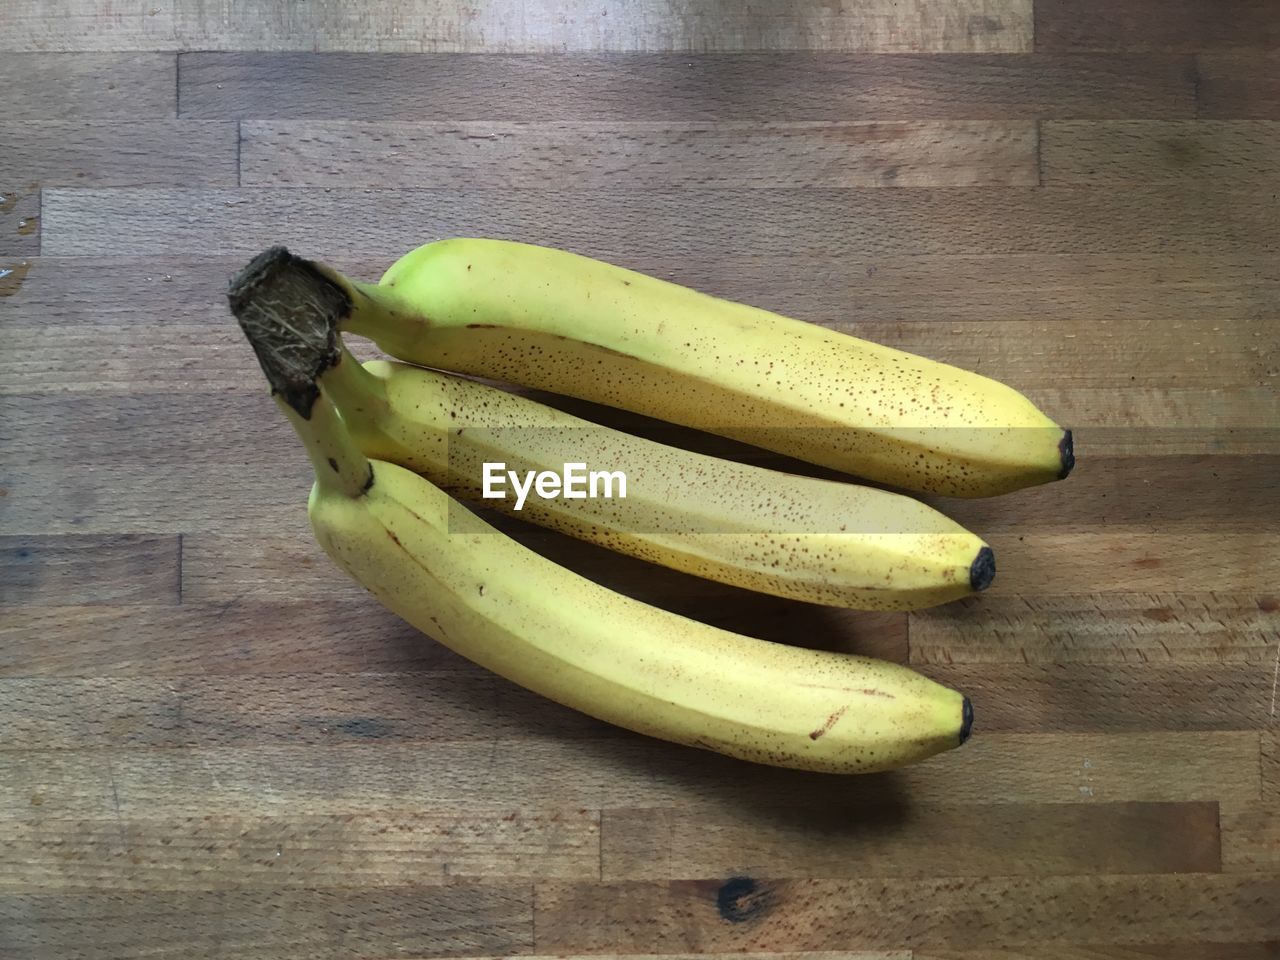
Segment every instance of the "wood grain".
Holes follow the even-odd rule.
[[[1189,194],[1172,185],[1108,191],[1081,188],[1009,189],[958,188],[897,190],[731,189],[593,192],[568,189],[534,189],[513,191],[260,189],[224,190],[82,190],[55,188],[43,191],[44,254],[64,256],[101,256],[109,253],[148,256],[214,252],[250,256],[281,239],[281,223],[288,222],[290,242],[320,258],[394,258],[435,237],[477,235],[524,240],[622,262],[677,250],[704,257],[726,246],[827,258],[914,254],[946,254],[959,250],[1022,253],[1265,253],[1273,242],[1269,232],[1280,201],[1255,191],[1205,190]]]
[[[1142,733],[981,733],[980,719],[973,739],[962,748],[890,774],[840,778],[757,766],[617,730],[605,738],[510,738],[402,743],[354,742],[329,746],[277,744],[214,748],[0,751],[0,820],[53,819],[141,819],[213,816],[266,817],[291,807],[317,815],[413,811],[425,804],[462,805],[473,812],[523,805],[535,796],[539,807],[571,806],[587,809],[623,806],[753,810],[784,807],[803,820],[811,809],[851,809],[883,803],[985,803],[998,796],[1003,803],[1254,802],[1261,798],[1257,731],[1189,731]]]
[[[982,728],[993,731],[1065,731],[1254,730],[1268,723],[1273,678],[1265,664],[1052,664],[919,665],[921,672],[968,695],[982,718]]]
[[[1274,548],[1274,539],[1265,534],[1239,534],[1229,538],[1213,533],[1147,533],[1135,535],[1120,531],[1098,531],[1082,533],[1043,534],[1023,539],[1013,534],[994,534],[988,539],[1008,572],[1002,578],[1003,589],[1021,593],[1101,593],[1121,586],[1124,592],[1187,592],[1269,591],[1280,577],[1280,558]]]
[[[0,893],[0,948],[22,958],[85,956],[126,958],[144,943],[148,956],[160,958],[203,958],[260,955],[300,960],[339,960],[352,956],[445,956],[527,953],[531,947],[531,892],[527,884],[477,886],[399,887],[334,890],[257,890],[183,891],[95,891],[70,894]]]
[[[105,0],[65,0],[55,3],[44,0],[17,0],[6,9],[6,28],[1,49],[8,51],[73,52],[166,50],[175,47],[175,2],[157,3],[128,2],[123,4]]]
[[[1264,801],[1274,804],[1280,801],[1280,734],[1274,730],[1276,702],[1273,700],[1266,730],[1261,733],[1262,791]],[[1280,664],[1280,643],[1278,643],[1276,664]]]
[[[913,960],[1145,960],[1150,957],[1165,960],[1274,960],[1276,950],[1275,941],[1249,943],[1229,942],[1162,943],[1151,945],[1127,944],[1122,946],[1094,944],[1076,946],[1038,942],[1022,948],[1006,948],[958,950],[928,948],[911,952]]]
[[[1077,457],[1199,456],[1216,452],[1231,456],[1273,455],[1280,452],[1274,427],[1280,412],[1270,388],[1245,388],[1214,390],[1171,388],[1106,389],[1069,391],[1040,384],[1025,388],[1022,392],[1043,410],[1055,411],[1055,419],[1079,427],[1076,444]]]
[[[1270,939],[1280,930],[1272,905],[1280,895],[1280,881],[1274,878],[1191,874],[1148,877],[976,878],[969,880],[717,880],[599,884],[546,882],[536,886],[535,949],[548,952],[653,949],[716,951],[763,949],[784,942],[806,949],[869,948],[893,945],[959,947],[998,942],[1015,946],[1045,940],[1069,943],[1160,943],[1172,937],[1184,940]]]
[[[1207,803],[1175,804],[1121,803],[1094,805],[959,805],[919,806],[908,804],[850,811],[823,811],[801,824],[777,811],[764,811],[748,819],[657,809],[607,809],[601,822],[602,880],[614,881],[746,876],[776,879],[795,877],[827,878],[1015,875],[1019,876],[1191,872],[1217,872],[1220,868],[1217,804]]]
[[[176,606],[97,605],[9,607],[0,626],[0,676],[140,677],[225,676],[263,677],[321,672],[402,672],[465,666],[465,662],[363,595],[353,600],[255,601],[244,599],[211,603],[185,602]],[[899,634],[899,659],[905,659],[905,631]]]
[[[1000,55],[808,53],[647,53],[535,57],[531,56],[260,53],[188,53],[180,55],[180,116],[206,119],[511,120],[815,121],[1074,118],[1189,117],[1195,116],[1195,70],[1191,56],[1110,54],[1095,56],[1005,53]]]
[[[913,952],[892,950],[885,951],[839,950],[831,951],[737,952],[725,955],[697,953],[653,954],[610,954],[612,960],[700,960],[707,957],[718,957],[722,960],[913,960]],[[521,960],[592,960],[600,955],[580,955],[558,954],[554,956],[522,955]],[[508,960],[508,958],[487,957],[483,958],[464,958],[464,960]]]
[[[85,186],[234,186],[237,182],[237,133],[235,123],[162,120],[107,122],[0,122],[0,139],[11,145],[0,160],[0,184],[38,181],[46,187],[56,185]]]
[[[459,669],[421,673],[201,678],[25,678],[0,681],[12,717],[0,737],[0,750],[129,749],[243,746],[259,744],[325,745],[507,739],[609,738],[615,729],[533,694],[464,662]]]
[[[244,596],[202,604],[185,597],[180,607],[49,606],[11,609],[0,626],[0,676],[268,676],[340,672],[395,672],[466,668],[466,662],[370,600],[361,590],[347,599],[310,598],[264,601]],[[846,611],[806,606],[749,593],[630,560],[602,565],[594,549],[572,541],[546,546],[537,534],[521,538],[561,564],[637,598],[714,625],[770,640],[845,650],[896,662],[907,662],[907,634],[905,614]],[[342,594],[349,582],[335,577],[333,594]]]
[[[400,886],[428,888],[477,881],[508,884],[524,879],[597,879],[599,875],[599,813],[594,811],[513,809],[483,813],[428,808],[400,814],[324,816],[291,815],[261,818],[212,817],[129,821],[28,820],[7,824],[5,841],[0,842],[0,892],[76,892],[97,888],[119,891],[211,891],[258,890],[264,893],[295,889],[382,889]]]
[[[96,536],[92,535],[34,536],[0,535],[0,606],[41,606],[49,604],[86,603],[128,604],[179,603],[181,586],[180,573],[181,542],[179,536],[135,535]]]
[[[5,122],[15,124],[80,121],[104,122],[114,120],[132,121],[175,117],[177,108],[176,57],[173,53],[96,53],[12,52],[14,5],[6,4],[5,30],[0,33],[0,48],[6,51],[0,62],[0,85],[5,91]],[[48,17],[46,23],[55,24],[66,21],[56,14]]]
[[[39,253],[41,245],[41,193],[37,182],[31,181],[6,187],[0,194],[0,258],[0,270],[5,271],[5,276],[0,277],[0,300],[10,296],[21,286],[13,277],[28,273],[30,258]]]
[[[6,330],[35,325],[55,332],[60,328],[87,331],[100,324],[121,332],[134,326],[140,330],[182,323],[190,330],[202,326],[236,329],[224,297],[232,275],[247,262],[241,257],[170,256],[150,258],[131,258],[110,254],[95,258],[37,258],[22,286],[8,297],[0,298],[0,320]],[[361,276],[376,270],[376,263],[345,265]],[[148,349],[158,348],[160,339],[158,335]],[[198,344],[203,351],[209,344]]]
[[[285,441],[289,425],[278,418],[265,420],[272,403],[265,393],[241,396],[239,403],[218,402],[210,396],[201,401],[188,392],[182,402],[148,402],[146,397],[84,396],[79,403],[55,397],[5,400],[6,414],[16,429],[0,439],[0,452],[6,465],[4,509],[13,518],[6,527],[13,532],[130,533],[142,531],[178,533],[199,526],[202,516],[212,528],[219,514],[232,530],[238,524],[306,535],[305,515],[301,508],[310,485],[305,464],[291,444],[251,468],[234,439],[250,422],[263,424],[265,436]]]
[[[1098,593],[1078,595],[1010,596],[995,592],[947,606],[910,614],[910,650],[913,663],[1246,663],[1264,666],[1272,660],[1280,618],[1280,598],[1273,593],[1247,594],[1217,593]]]
[[[1209,49],[1262,48],[1280,46],[1280,24],[1273,5],[1265,0],[1233,0],[1207,5],[1191,0],[1127,0],[1123,3],[1112,3],[1105,0],[1035,0],[1035,48],[1044,51],[1177,51],[1192,52]]]
[[[1158,349],[1157,329],[1172,335],[1196,325],[1257,318],[1280,310],[1274,275],[1257,258],[1168,253],[980,254],[958,252],[938,255],[874,256],[848,262],[786,266],[773,275],[762,261],[742,261],[731,256],[679,264],[645,261],[644,266],[692,285],[815,320],[850,320],[850,331],[857,333],[861,319],[898,322],[901,335],[911,336],[909,321],[1024,323],[1038,326],[1005,329],[1054,339],[1054,351],[1084,350],[1099,338],[1104,347],[1090,351],[1088,363],[1064,364],[1058,375],[1073,378],[1088,377],[1093,368],[1107,369],[1118,353]],[[953,351],[976,350],[972,339],[982,327],[961,328],[962,337],[950,338]],[[1087,335],[1057,325],[1065,321],[1108,321],[1090,326]],[[1177,377],[1190,376],[1198,357],[1184,354]],[[1154,362],[1166,367],[1172,360],[1162,357]],[[1134,341],[1120,344],[1130,333]]]
[[[1268,121],[1194,121],[1046,121],[1042,126],[1040,153],[1043,182],[1047,185],[1087,184],[1110,187],[1157,182],[1178,182],[1188,189],[1200,185],[1272,183],[1280,176],[1280,124]]]
[[[512,739],[609,739],[617,730],[548,701],[463,662],[425,673],[337,675],[316,673],[260,677],[55,678],[29,677],[0,680],[10,716],[0,736],[0,750],[36,750],[250,746],[254,744],[323,745]],[[1076,665],[976,667],[928,665],[921,672],[971,697],[984,732],[1250,730],[1267,723],[1272,680],[1266,670],[1249,667],[1081,666]]]
[[[181,23],[185,33],[206,34],[215,39],[214,49],[289,49],[563,53],[578,50],[621,51],[653,49],[704,52],[711,50],[838,50],[956,52],[1014,52],[1031,49],[1031,0],[967,0],[945,6],[925,0],[891,3],[886,0],[762,11],[747,8],[690,5],[669,18],[618,0],[530,3],[513,10],[452,4],[432,4],[418,0],[395,10],[372,8],[354,23],[338,0],[323,0],[287,17],[266,13],[228,25],[208,17]]]
[[[1222,851],[1223,869],[1229,872],[1274,872],[1280,869],[1280,818],[1277,814],[1277,802],[1272,798],[1260,802],[1229,804],[1221,810],[1221,821],[1224,840]]]
[[[1242,52],[1238,53],[1208,53],[1197,57],[1197,115],[1206,118],[1231,119],[1280,119],[1280,53],[1273,52],[1263,53]]]
[[[1065,482],[1042,485],[997,498],[965,501],[938,497],[920,497],[971,529],[992,532],[1032,533],[1097,532],[1125,527],[1136,533],[1157,530],[1163,533],[1249,533],[1257,522],[1280,523],[1280,456],[1234,456],[1224,454],[1193,456],[1108,457],[1090,461]]]
[[[49,17],[41,0],[23,0],[10,12],[2,49],[37,50],[193,49],[521,52],[557,53],[579,50],[847,50],[957,52],[1010,52],[1031,49],[1031,0],[968,0],[950,5],[921,0],[893,4],[889,0],[767,11],[710,5],[658,11],[613,0],[530,3],[516,8],[437,4],[419,0],[394,7],[373,5],[354,14],[337,0],[315,0],[302,7],[283,9],[248,7],[211,8],[192,2],[120,5],[101,0],[72,0],[61,17]]]
[[[541,187],[557,176],[567,178],[582,188],[753,187],[999,186],[1036,184],[1036,131],[1034,123],[1000,124],[984,121],[859,123],[829,122],[628,123],[610,124],[567,122],[536,124],[487,121],[431,124],[289,121],[247,121],[243,123],[242,181],[245,185],[416,188],[448,185],[489,189]]]

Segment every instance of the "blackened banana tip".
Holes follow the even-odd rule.
[[[959,735],[959,744],[963,745],[970,737],[972,729],[974,715],[971,702],[968,697],[964,697],[962,708],[962,723]]]
[[[1075,465],[1072,431],[1066,430],[1059,444],[1061,470],[1057,479],[1065,479],[1071,472]]]
[[[978,592],[986,589],[991,583],[996,573],[996,569],[993,550],[988,546],[983,546],[978,553],[970,568],[970,584],[973,591]]]

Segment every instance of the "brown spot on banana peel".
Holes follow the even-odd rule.
[[[584,347],[617,357],[647,363],[638,356],[603,345],[584,340],[574,340],[579,344]],[[473,323],[465,324],[465,329],[503,329],[503,324]],[[561,341],[569,341],[575,339],[568,336],[559,334],[547,334],[550,338]]]
[[[815,741],[823,736],[833,728],[834,726],[849,709],[847,705],[833,712],[824,722],[821,726],[809,734],[810,739]]]
[[[827,690],[878,697],[889,699],[896,699],[895,695],[873,688],[859,688],[817,683],[802,682],[795,685],[802,688]]]

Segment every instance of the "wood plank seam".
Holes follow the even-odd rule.
[[[1280,637],[1278,635],[1276,645],[1276,654],[1274,662],[1270,706],[1268,724],[1275,724],[1277,702],[1277,693],[1280,688]]]
[[[616,57],[564,54],[554,59],[494,55],[314,54],[296,51],[291,53],[194,53],[184,72],[189,89],[184,115],[210,118],[419,120],[426,116],[468,117],[474,120],[602,120],[660,116],[672,120],[742,119],[777,120],[1034,119],[1038,117],[1194,117],[1195,109],[1190,73],[1191,55],[1150,54],[1066,55],[1006,54],[919,55],[836,53],[782,55],[768,62],[757,53],[680,55],[637,52]],[[377,69],[385,81],[379,96],[358,80]],[[694,80],[722,74],[723,88],[712,93]],[[595,96],[566,99],[562,94],[568,84],[570,89],[592,89]]]
[[[538,884],[535,879],[529,882],[529,894],[530,902],[529,919],[530,927],[529,940],[530,952],[535,951],[538,942],[537,937],[537,921],[538,911],[537,906]]]

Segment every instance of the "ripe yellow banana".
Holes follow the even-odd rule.
[[[377,284],[359,283],[322,268],[350,300],[343,328],[371,339],[392,356],[421,365],[517,383],[613,406],[729,437],[818,464],[907,489],[963,497],[992,496],[1066,476],[1074,463],[1071,436],[1014,389],[981,375],[563,251],[489,239],[450,239],[424,245],[399,259]]]
[[[497,532],[416,473],[363,456],[343,421],[315,378],[338,358],[334,334],[320,319],[337,301],[301,292],[269,256],[255,260],[233,284],[231,302],[273,387],[273,395],[306,445],[316,473],[308,511],[317,540],[334,561],[396,613],[467,658],[542,695],[606,721],[649,735],[763,763],[830,772],[869,772],[899,766],[957,746],[968,737],[973,717],[968,699],[900,665],[746,638],[634,601],[566,570]]]
[[[759,762],[829,772],[868,772],[898,766],[959,745],[968,733],[968,700],[901,665],[751,639],[693,621],[617,594],[549,561],[484,523],[417,474],[383,461],[368,461],[340,437],[341,422],[322,396],[305,421],[285,405],[299,433],[323,432],[315,442],[317,479],[309,501],[309,516],[318,541],[332,559],[394,612],[469,659],[529,689],[595,717],[648,735]]]
[[[366,455],[408,467],[455,496],[487,504],[539,524],[658,564],[733,585],[798,600],[863,609],[917,609],[951,601],[987,587],[995,572],[992,550],[979,538],[934,509],[906,496],[866,487],[792,475],[686,451],[593,424],[540,403],[480,383],[401,363],[371,360],[364,367],[344,349],[341,360],[319,377]],[[626,498],[542,498],[531,490],[525,498],[483,499],[483,464],[499,462],[522,478],[531,472],[557,471],[574,462],[624,474],[627,485]]]

